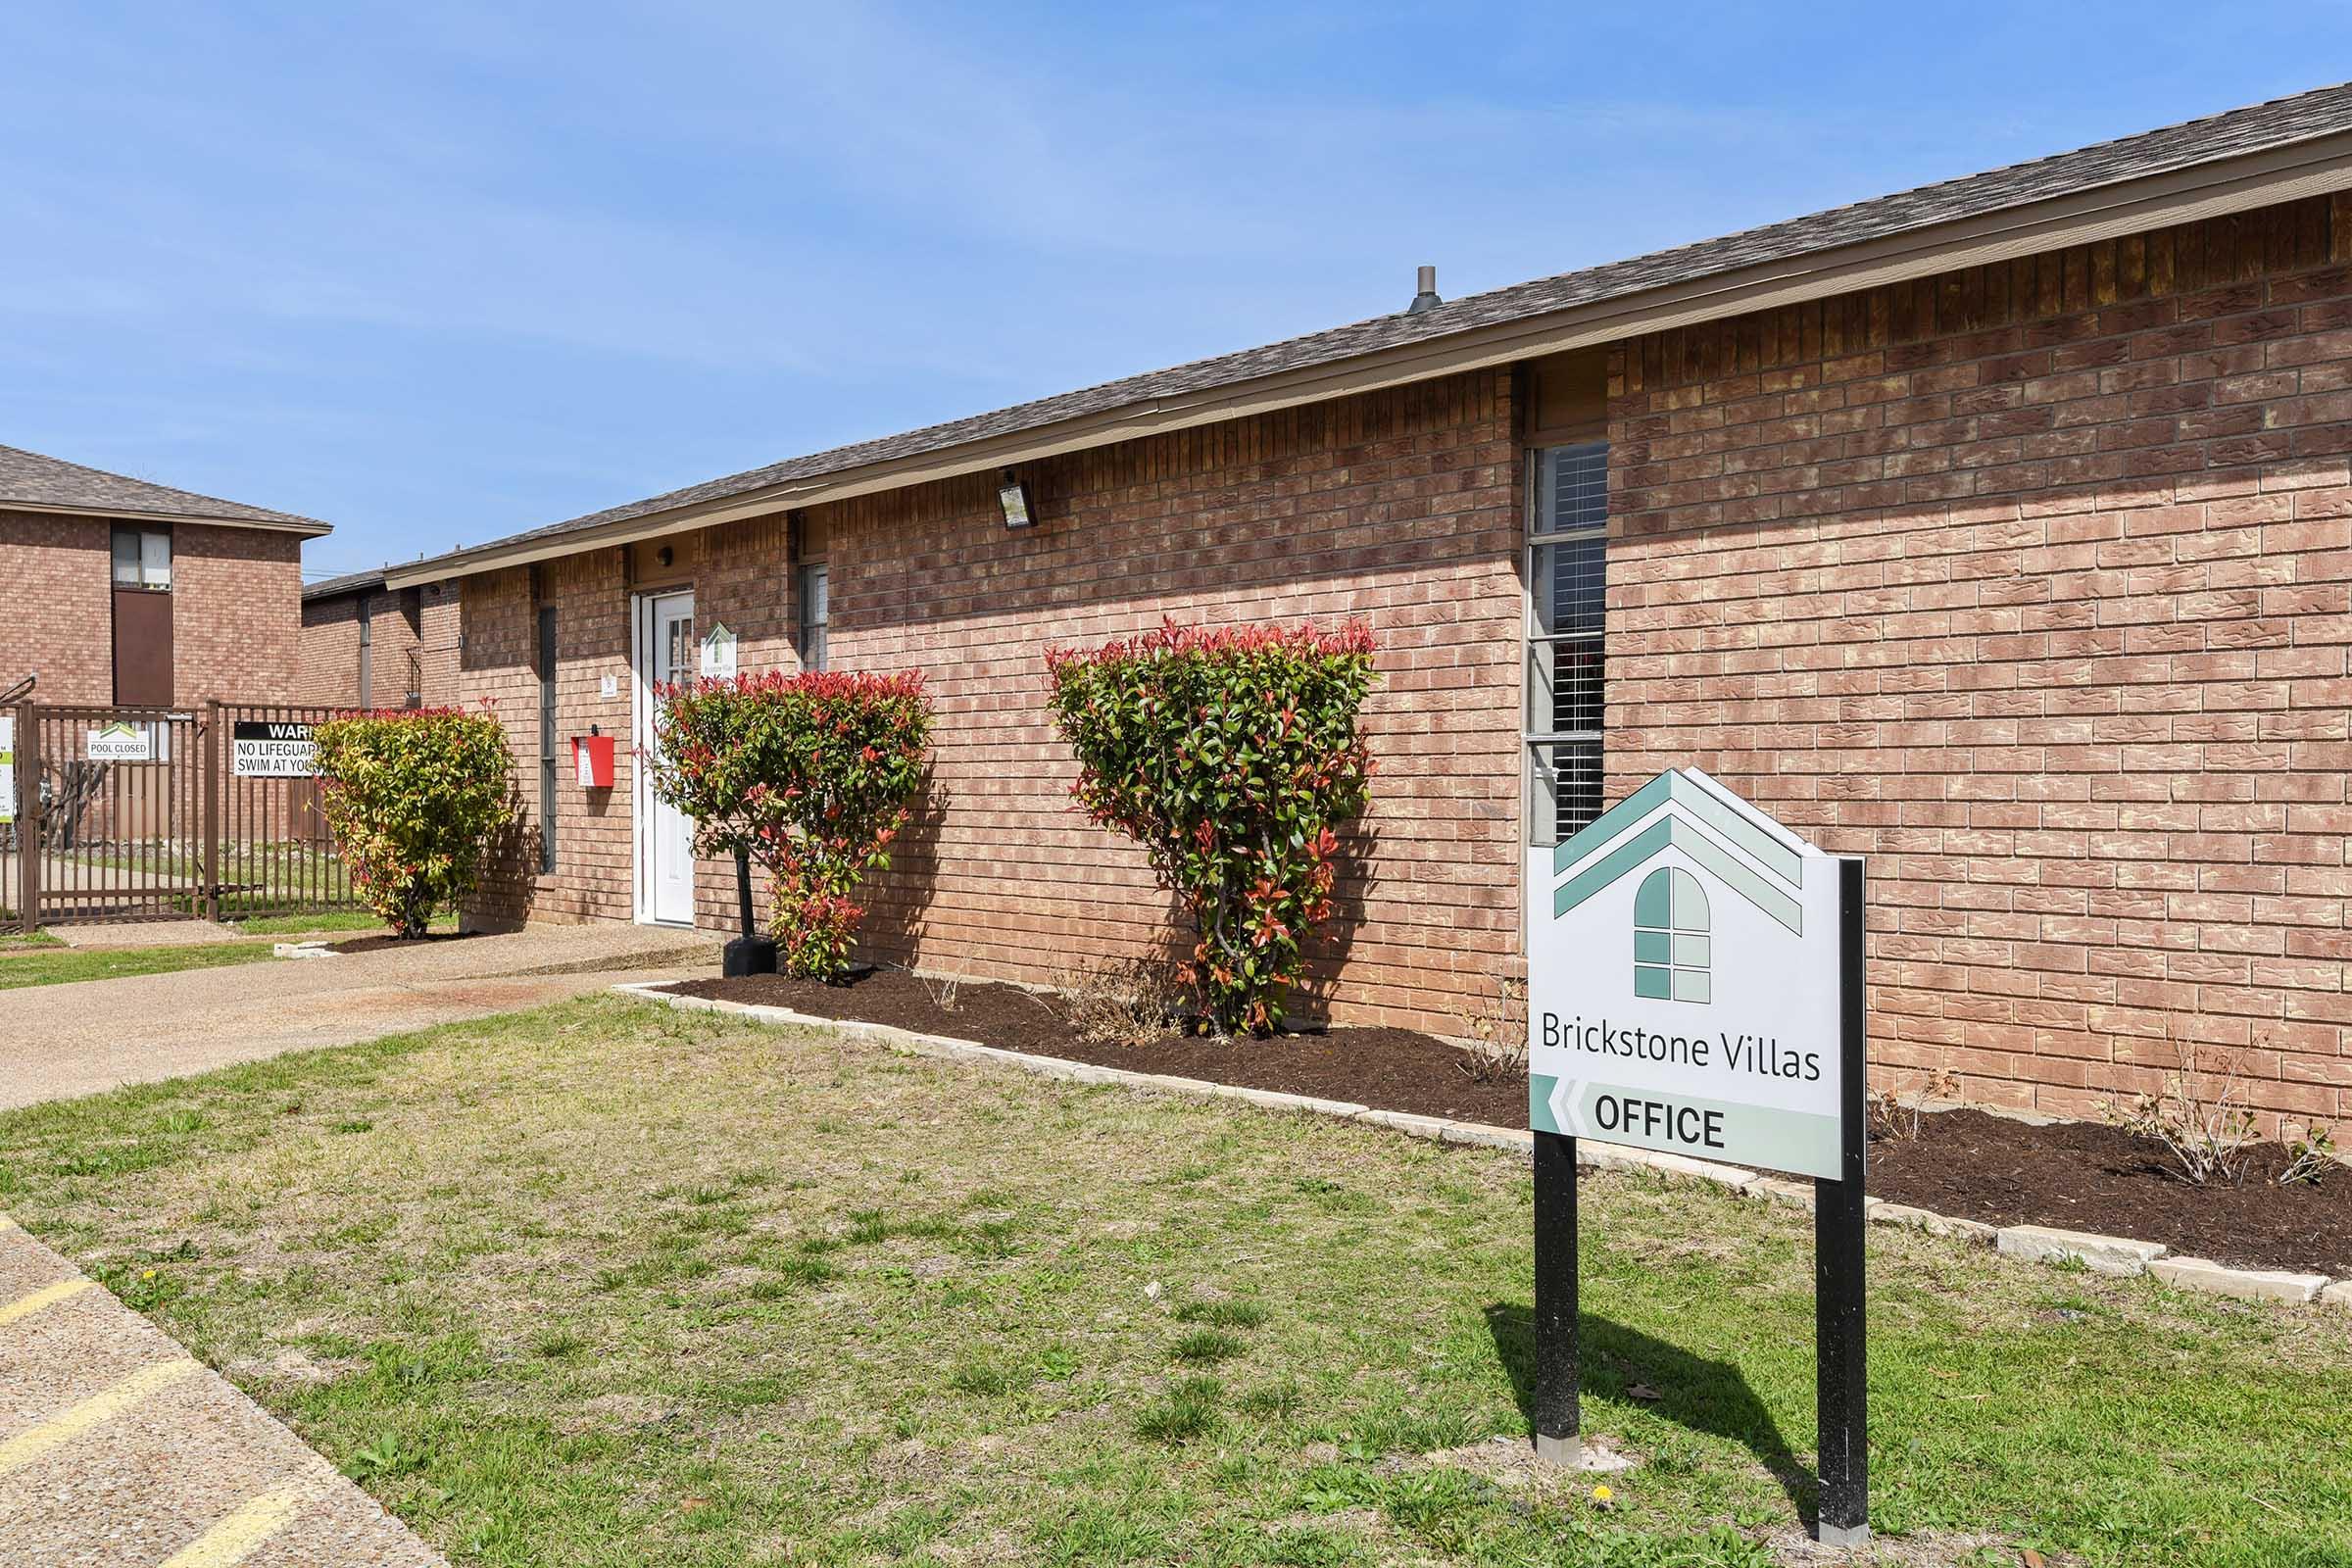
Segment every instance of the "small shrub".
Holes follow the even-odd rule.
[[[1313,627],[1203,630],[1171,622],[1152,632],[1088,653],[1059,648],[1048,652],[1052,714],[1081,766],[1072,796],[1098,823],[1118,828],[1142,845],[1157,877],[1184,903],[1196,941],[1180,974],[1202,1019],[1221,1031],[1267,1033],[1283,1020],[1283,999],[1303,971],[1303,940],[1329,917],[1340,842],[1336,829],[1361,813],[1372,767],[1356,719],[1374,677],[1371,630],[1359,620],[1326,632]]]
[[[1892,1090],[1870,1091],[1866,1099],[1867,1137],[1873,1141],[1916,1141],[1924,1130],[1925,1102],[1931,1099],[1948,1101],[1959,1099],[1960,1085],[1958,1075],[1947,1067],[1932,1072],[1907,1102]]]
[[[2300,1136],[2291,1136],[2284,1142],[2289,1159],[2276,1181],[2280,1186],[2302,1184],[2319,1185],[2324,1174],[2336,1163],[2337,1152],[2330,1130],[2323,1125],[2313,1123],[2305,1126]]]
[[[2179,1047],[2179,1070],[2167,1075],[2161,1093],[2139,1095],[2120,1107],[2111,1102],[2102,1108],[2107,1119],[2130,1133],[2165,1146],[2180,1175],[2191,1184],[2241,1186],[2256,1139],[2256,1121],[2242,1102],[2241,1061],[2237,1053],[2225,1051],[2203,1059],[2192,1045]]]
[[[1137,957],[1069,967],[1054,977],[1061,1013],[1081,1040],[1096,1045],[1138,1045],[1170,1033],[1188,999],[1171,966]]]
[[[341,715],[315,727],[322,808],[355,887],[369,907],[402,937],[423,936],[434,909],[458,904],[474,890],[491,838],[514,818],[511,758],[503,726],[489,711],[444,709],[388,710]]]
[[[659,755],[651,775],[655,793],[695,820],[697,854],[718,856],[745,849],[769,876],[780,968],[797,977],[835,981],[846,974],[863,909],[852,897],[867,873],[889,866],[888,847],[906,822],[924,774],[932,716],[919,670],[891,675],[836,673],[767,674],[685,682],[658,691],[655,717]]]
[[[1524,1012],[1525,982],[1511,977],[1496,977],[1494,1004],[1464,1012],[1465,1040],[1463,1059],[1456,1064],[1476,1083],[1506,1082],[1525,1078],[1530,1047]]]

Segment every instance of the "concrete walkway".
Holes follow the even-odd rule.
[[[48,1249],[0,1216],[0,1560],[56,1568],[446,1568],[446,1560],[250,1399]]]
[[[0,1109],[84,1095],[128,1083],[157,1081],[296,1051],[337,1045],[564,1000],[625,980],[640,980],[715,967],[718,940],[707,933],[609,924],[531,927],[519,932],[320,958],[291,959],[0,991]]]

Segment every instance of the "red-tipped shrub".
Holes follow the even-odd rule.
[[[769,875],[780,968],[795,976],[831,980],[845,975],[863,909],[852,897],[866,873],[889,865],[888,847],[905,822],[923,776],[931,714],[919,671],[883,676],[858,673],[763,674],[686,682],[658,691],[655,721],[660,759],[650,777],[655,793],[695,820],[697,854],[716,857],[744,848]]]
[[[1339,826],[1361,813],[1372,764],[1355,726],[1374,676],[1369,626],[1352,619],[1335,630],[1302,627],[1207,630],[1175,624],[1088,653],[1060,648],[1048,652],[1052,712],[1082,768],[1071,794],[1096,822],[1116,827],[1144,845],[1153,869],[1191,914],[1197,942],[1179,976],[1193,991],[1202,1020],[1221,1030],[1265,1033],[1282,1022],[1284,996],[1302,971],[1301,941],[1330,915]]]

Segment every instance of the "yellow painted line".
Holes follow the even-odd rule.
[[[310,1494],[310,1487],[300,1483],[285,1486],[251,1499],[168,1559],[158,1568],[233,1568],[285,1525]]]
[[[76,1277],[54,1283],[0,1306],[0,1326],[5,1326],[54,1303],[93,1287],[95,1282],[85,1277]]]
[[[150,1395],[200,1371],[199,1362],[183,1358],[147,1366],[121,1379],[103,1391],[0,1445],[0,1475],[12,1471],[134,1406]]]

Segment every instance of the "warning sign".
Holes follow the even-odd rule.
[[[304,778],[317,776],[317,748],[311,723],[240,720],[232,725],[232,774],[238,777]]]

